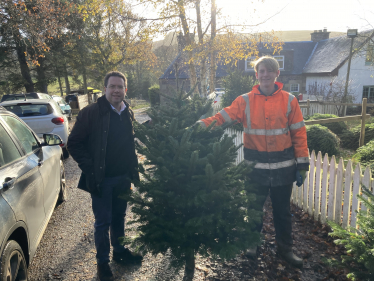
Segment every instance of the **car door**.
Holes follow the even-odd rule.
[[[42,229],[45,218],[43,188],[43,182],[36,159],[33,154],[26,154],[10,128],[4,121],[2,114],[0,117],[0,144],[1,148],[0,157],[0,182],[2,189],[1,195],[13,209],[17,221],[23,221],[27,224],[30,244],[30,251],[34,250],[36,242]],[[41,149],[35,149],[36,152]]]
[[[30,129],[15,117],[9,116],[4,120],[9,126],[13,128],[13,131],[20,141],[25,151],[29,158],[36,162],[38,166],[44,186],[44,193],[43,193],[45,213],[48,217],[55,205],[58,196],[60,175],[60,150],[58,147],[54,148],[46,146],[44,147],[40,147]]]

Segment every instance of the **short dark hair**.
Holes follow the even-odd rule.
[[[113,71],[108,73],[107,73],[104,79],[104,86],[107,87],[108,82],[109,78],[113,76],[122,78],[124,80],[125,88],[127,88],[127,79],[123,73],[117,71]]]

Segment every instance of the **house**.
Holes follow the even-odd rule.
[[[297,92],[312,95],[325,95],[332,91],[332,87],[338,88],[344,92],[345,81],[346,77],[350,51],[351,40],[346,35],[332,38],[329,38],[330,33],[325,29],[312,32],[310,41],[304,41],[284,42],[283,48],[280,53],[274,55],[272,50],[264,47],[264,43],[259,43],[259,52],[260,56],[267,55],[271,55],[278,60],[280,67],[281,74],[278,80],[284,84],[284,90],[291,92]],[[361,32],[353,41],[353,53],[351,61],[350,74],[349,93],[353,95],[354,101],[359,102],[363,97],[367,97],[369,101],[374,103],[374,34],[373,29],[365,32]],[[166,94],[171,94],[176,87],[176,73],[178,73],[178,88],[182,87],[187,91],[190,89],[188,67],[185,63],[185,57],[181,47],[178,55],[159,79],[160,87],[161,91]],[[256,75],[250,63],[255,58],[249,57],[244,60],[238,62],[236,67],[240,69],[249,75]],[[223,64],[218,64],[216,74],[217,85],[227,74],[227,66]]]

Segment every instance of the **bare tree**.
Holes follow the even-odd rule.
[[[334,76],[335,77],[331,77],[331,80],[327,82],[321,82],[319,83],[316,81],[308,86],[308,90],[307,91],[308,95],[314,96],[319,101],[331,102],[336,103],[335,107],[336,107],[339,116],[344,116],[346,106],[341,105],[344,100],[348,103],[353,103],[353,93],[354,93],[352,85],[352,79],[348,83],[347,97],[344,96],[345,84],[345,79]]]

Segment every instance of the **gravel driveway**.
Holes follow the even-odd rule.
[[[327,238],[327,230],[320,226],[316,226],[312,219],[308,219],[306,215],[300,210],[293,208],[293,224],[295,240],[296,252],[304,258],[304,271],[289,266],[275,255],[274,232],[272,221],[271,207],[268,202],[265,208],[264,223],[264,234],[266,239],[259,251],[258,260],[248,260],[245,256],[241,255],[231,261],[223,262],[197,257],[194,281],[241,280],[346,280],[344,272],[336,272],[325,267],[321,261],[322,257],[331,257],[338,258],[342,252],[332,243],[331,238]],[[71,157],[64,161],[68,191],[68,200],[56,208],[48,225],[29,270],[29,280],[97,280],[95,251],[93,236],[93,229],[94,219],[91,207],[91,199],[89,194],[76,188],[80,174],[80,169]],[[111,261],[110,265],[117,280],[163,280],[177,281],[182,280],[183,271],[176,272],[168,268],[170,257],[161,255],[156,256],[146,255],[141,266],[121,266]],[[139,122],[145,122],[149,116],[139,111],[134,114]],[[126,217],[131,219],[132,213],[129,209]],[[126,235],[132,236],[136,234],[127,230]]]

